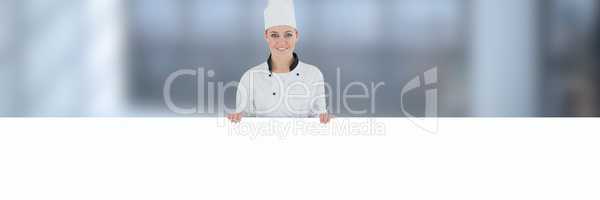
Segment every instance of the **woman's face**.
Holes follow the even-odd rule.
[[[265,37],[269,47],[272,54],[276,56],[290,56],[293,54],[297,40],[300,38],[296,29],[290,26],[284,26],[275,26],[268,29],[265,33]]]

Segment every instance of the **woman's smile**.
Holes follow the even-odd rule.
[[[289,48],[276,48],[276,50],[282,53],[288,52]]]

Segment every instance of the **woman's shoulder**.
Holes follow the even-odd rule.
[[[268,65],[265,61],[264,63],[262,63],[258,65],[251,67],[249,69],[248,68],[246,72],[251,72],[264,71],[268,71]]]
[[[314,74],[322,74],[322,73],[319,67],[315,66],[316,65],[309,64],[302,62],[300,62],[299,65],[302,65],[303,70],[309,73]]]
[[[244,75],[252,73],[268,73],[268,65],[266,62],[246,69]]]

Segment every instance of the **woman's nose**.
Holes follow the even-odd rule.
[[[276,41],[276,45],[283,45],[287,46],[288,45],[288,41],[284,39],[277,39]]]

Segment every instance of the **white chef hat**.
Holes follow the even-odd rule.
[[[293,0],[268,0],[268,4],[264,12],[265,30],[271,27],[283,25],[287,25],[297,29],[295,15]]]

